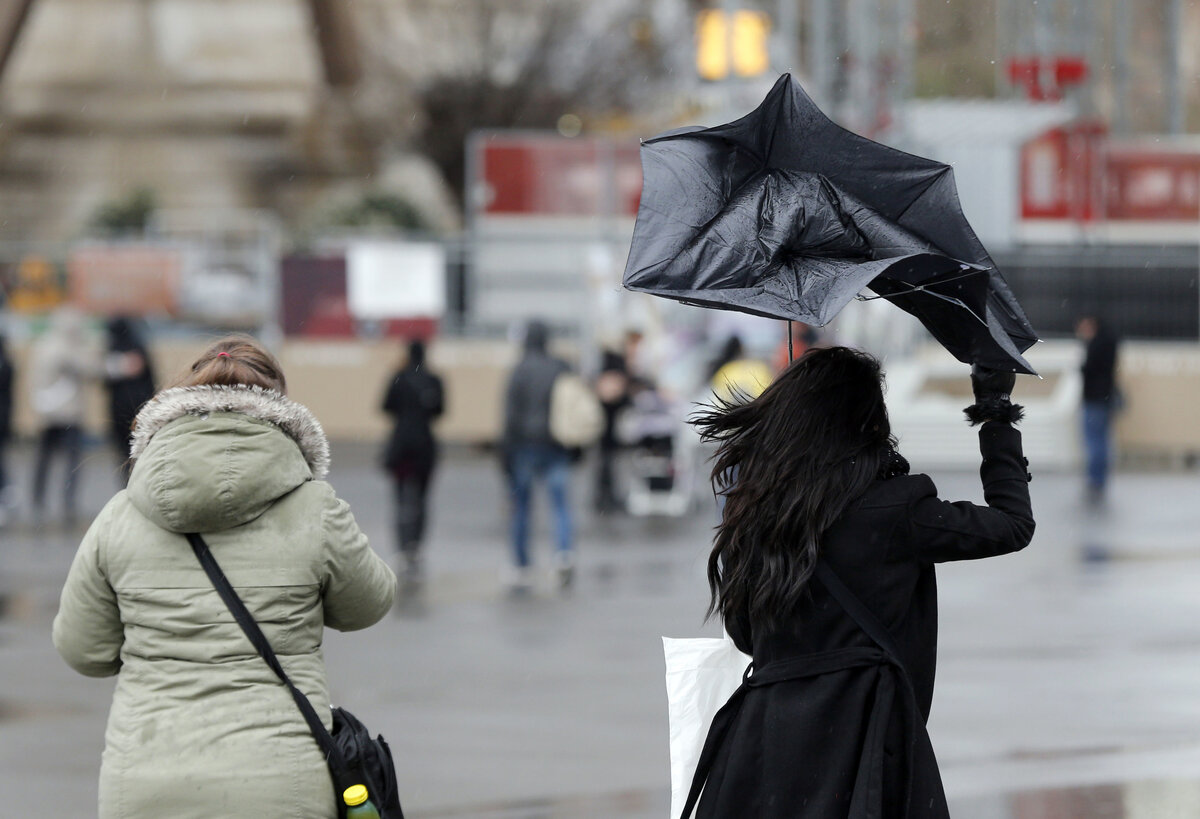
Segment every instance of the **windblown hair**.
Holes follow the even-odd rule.
[[[278,360],[255,339],[245,334],[231,334],[220,339],[211,345],[171,387],[186,387],[220,385],[230,386],[239,385],[256,386],[286,395],[286,380]]]
[[[724,517],[718,527],[707,571],[711,594],[708,617],[718,613],[726,623],[739,613],[748,615],[755,628],[773,630],[783,626],[803,598],[818,557],[822,536],[892,461],[895,446],[883,397],[883,378],[879,362],[868,354],[842,347],[809,350],[785,370],[758,398],[747,402],[719,401],[691,418],[704,440],[719,443],[711,476],[714,490],[725,497]]]

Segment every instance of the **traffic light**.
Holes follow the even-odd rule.
[[[732,38],[729,31],[726,11],[718,10],[705,10],[698,13],[696,19],[696,66],[701,78],[708,80],[720,80],[729,76],[731,53],[733,73],[741,77],[761,76],[769,70],[769,38],[771,23],[768,15],[759,11],[739,10],[733,12]]]

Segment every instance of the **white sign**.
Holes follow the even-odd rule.
[[[350,245],[347,251],[347,290],[349,310],[355,318],[373,320],[443,316],[445,310],[445,278],[446,262],[444,249],[440,244],[407,242],[363,242]]]

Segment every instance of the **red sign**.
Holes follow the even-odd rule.
[[[1097,217],[1099,180],[1102,169],[1101,158],[1105,136],[1105,127],[1096,123],[1076,123],[1069,126],[1053,129],[1025,144],[1021,152],[1021,216],[1028,219],[1071,219],[1089,221]]]
[[[552,135],[491,134],[477,139],[475,151],[479,172],[475,184],[481,187],[482,201],[475,206],[485,215],[587,216],[636,215],[642,185],[638,142],[581,137],[569,138]]]
[[[1100,125],[1083,123],[1051,130],[1024,145],[1021,154],[1021,216],[1027,219],[1195,222],[1200,219],[1200,147],[1186,149],[1111,142]]]
[[[1066,87],[1084,82],[1088,75],[1088,67],[1085,60],[1081,56],[1065,55],[1067,56],[1045,57],[1032,56],[1008,58],[1006,66],[1008,77],[1013,84],[1024,88],[1029,99],[1037,101],[1060,100]]]
[[[345,256],[340,254],[318,256],[293,255],[282,259],[280,267],[282,306],[282,322],[284,333],[289,336],[333,338],[353,338],[359,335],[359,326],[349,308],[347,288],[347,268]],[[384,337],[427,340],[436,334],[438,323],[435,318],[413,318],[409,319],[390,319],[377,323],[378,330]]]
[[[71,301],[86,312],[108,315],[175,315],[178,310],[177,296],[184,263],[183,252],[177,247],[133,243],[84,245],[72,251],[67,264]]]
[[[1107,159],[1106,175],[1107,181],[1106,198],[1107,218],[1117,220],[1177,220],[1194,222],[1200,219],[1200,150],[1185,152],[1154,151],[1123,147],[1110,149]]]

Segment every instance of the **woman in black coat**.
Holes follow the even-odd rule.
[[[420,580],[420,551],[426,526],[428,492],[437,457],[437,448],[431,425],[443,413],[444,395],[442,380],[427,369],[424,343],[418,340],[410,342],[406,364],[394,376],[384,397],[382,410],[392,417],[393,427],[383,454],[383,465],[392,478],[395,498],[397,545],[404,558],[403,578],[409,586]]]
[[[944,561],[990,557],[1020,550],[1029,543],[1034,529],[1020,434],[1012,425],[1023,413],[1008,400],[1015,376],[976,368],[972,375],[976,403],[966,413],[979,430],[985,506],[940,500],[929,476],[908,474],[908,465],[896,451],[883,398],[881,365],[869,355],[842,347],[810,350],[781,375],[760,397],[744,405],[722,404],[694,420],[705,438],[720,443],[712,476],[727,503],[707,569],[712,593],[710,614],[719,613],[736,645],[754,658],[745,683],[713,721],[693,788],[697,817],[852,819],[949,816],[937,764],[925,727],[932,701],[936,657],[937,607],[934,564]]]
[[[121,461],[120,472],[123,481],[127,483],[132,467],[129,457],[133,422],[142,406],[155,395],[155,382],[149,353],[130,318],[117,316],[107,322],[108,344],[105,365],[105,380],[109,401],[110,439]]]

